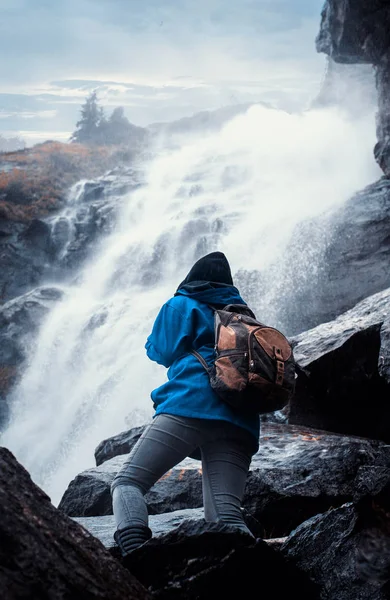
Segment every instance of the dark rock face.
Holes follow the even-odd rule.
[[[378,292],[390,287],[390,276],[388,266],[390,259],[390,238],[389,234],[390,216],[390,181],[383,178],[355,195],[330,217],[329,228],[332,233],[330,241],[326,248],[320,276],[318,296],[322,298],[322,302],[317,302],[317,320],[322,323],[331,319],[350,309],[362,300]]]
[[[122,432],[115,436],[101,442],[97,447],[94,454],[95,456],[96,465],[99,466],[104,462],[116,456],[128,454],[137,441],[140,437],[146,426],[141,426],[130,429],[132,430]]]
[[[8,600],[33,599],[44,598],[56,600],[119,599],[146,599],[150,597],[141,584],[112,557],[99,540],[87,533],[85,529],[65,516],[52,505],[45,493],[32,482],[30,476],[7,449],[0,447],[0,502],[2,517],[0,521],[0,597]]]
[[[328,433],[323,431],[300,427],[279,425],[265,430],[259,444],[263,447],[253,460],[247,482],[243,505],[247,511],[259,521],[265,530],[265,537],[282,537],[287,535],[302,522],[311,516],[352,499],[357,499],[369,492],[379,492],[386,484],[390,476],[388,446],[380,442]]]
[[[308,600],[319,600],[319,587],[293,565],[288,562],[273,548],[261,539],[255,541],[241,532],[222,524],[188,520],[181,523],[178,527],[134,552],[129,567],[131,571],[152,593],[158,599],[195,599],[234,598],[238,597],[255,598],[258,594],[259,584],[267,590],[272,590],[272,597],[281,600],[291,595]],[[259,583],[259,570],[261,575]]]
[[[173,530],[184,522],[190,520],[194,523],[204,523],[203,508],[188,508],[149,516],[149,525],[155,539],[160,538]],[[114,539],[113,535],[116,528],[115,523],[115,519],[113,515],[108,515],[100,517],[73,517],[73,520],[85,527],[91,534],[98,538],[114,557],[120,558],[120,551]],[[255,537],[264,537],[264,531],[259,522],[244,509],[242,509],[244,518],[247,525],[250,530]],[[283,541],[274,539],[272,541],[266,540],[274,546],[278,543],[281,545]]]
[[[127,455],[112,458],[96,468],[89,469],[81,473],[70,483],[59,504],[58,508],[70,516],[91,516],[112,514],[112,503],[110,489],[111,484],[115,476],[125,462]],[[186,459],[165,475],[153,486],[145,497],[147,502],[150,514],[157,514],[187,507],[194,508],[202,506],[201,471],[201,463],[191,459]]]
[[[378,163],[386,175],[390,175],[390,86],[390,49],[381,57],[380,62],[377,67],[376,79],[378,95],[377,133],[378,141],[374,149],[374,154]],[[390,18],[386,24],[389,29]]]
[[[253,289],[260,301],[257,315],[267,314],[269,305],[280,306],[280,297],[285,298],[281,311],[275,315],[274,323],[289,336],[294,336],[325,322],[331,321],[366,298],[390,287],[390,238],[389,234],[390,218],[390,180],[383,178],[355,195],[336,210],[301,224],[297,227],[286,250],[286,264],[281,274],[277,269],[261,274],[254,273],[252,277],[239,277],[238,282],[243,293]]]
[[[124,168],[116,175],[107,175],[95,181],[87,181],[77,185],[73,191],[73,200],[63,212],[57,217],[50,220],[51,229],[53,262],[52,269],[57,277],[61,278],[81,267],[83,263],[103,237],[110,233],[115,222],[117,211],[125,194],[137,188],[139,184],[136,180],[133,170]]]
[[[389,486],[380,494],[363,499],[357,503],[349,503],[316,516],[300,525],[287,539],[279,550],[323,589],[323,597],[341,600],[356,598],[364,600],[386,600],[390,591],[389,581],[390,571],[390,531],[388,518],[382,517],[381,512],[389,509]]]
[[[50,287],[35,288],[34,290],[3,305],[0,309],[0,429],[6,421],[8,413],[7,397],[12,387],[18,379],[18,373],[23,364],[28,350],[33,342],[33,338],[42,320],[48,313],[55,303],[59,302],[63,296],[63,292],[56,288]]]
[[[0,217],[0,303],[6,302],[27,292],[46,281],[61,281],[73,275],[76,269],[81,267],[84,261],[102,237],[110,232],[113,225],[118,207],[125,194],[139,187],[138,174],[133,169],[123,167],[117,171],[113,171],[101,178],[76,184],[69,190],[67,202],[63,201],[54,216],[20,222]]]
[[[50,276],[60,280],[73,275],[84,263],[104,237],[110,233],[115,222],[118,210],[126,194],[140,187],[140,175],[131,168],[123,167],[112,171],[96,180],[80,182],[73,187],[70,193],[68,203],[62,212],[48,220],[51,238],[51,255]]]
[[[361,499],[317,514],[297,526],[289,536],[281,538],[251,539],[223,525],[205,523],[200,509],[190,509],[152,516],[149,521],[154,538],[134,553],[130,565],[131,572],[158,598],[191,598],[236,597],[241,593],[246,598],[256,597],[261,569],[261,585],[264,590],[271,590],[273,598],[297,597],[333,600],[383,600],[388,599],[390,566],[389,484],[378,493],[368,490]],[[115,528],[114,517],[74,518],[100,540],[121,561],[120,554],[113,540]]]
[[[50,259],[50,231],[47,225],[42,221],[37,219],[29,223],[18,223],[0,218],[0,303],[4,303],[12,298],[22,295],[41,283],[47,269],[47,264]]]
[[[323,9],[321,27],[316,42],[318,51],[328,54],[334,61],[342,63],[370,63],[375,66],[377,83],[379,110],[377,124],[377,130],[378,142],[375,148],[376,159],[386,175],[390,175],[390,24],[390,7],[386,1],[378,0],[367,2],[363,0],[327,0]]]
[[[376,64],[390,47],[390,31],[388,25],[390,18],[390,8],[387,2],[382,0],[372,0],[369,4],[363,0],[327,0],[322,11],[321,27],[316,42],[318,51],[326,53],[339,62],[354,63],[363,62]]]
[[[355,307],[332,322],[325,323],[292,339],[294,354],[298,367],[298,376],[295,396],[290,404],[289,423],[302,425],[390,442],[390,406],[388,401],[390,390],[390,346],[389,341],[390,319],[390,290],[385,290],[363,301]]]

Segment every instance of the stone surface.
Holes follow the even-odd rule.
[[[316,42],[317,50],[325,53],[338,63],[370,63],[375,66],[378,96],[377,141],[374,152],[378,163],[386,175],[390,176],[390,28],[390,6],[386,0],[372,0],[368,3],[364,0],[326,0],[322,13],[322,17],[320,29]]]
[[[160,538],[175,529],[184,521],[190,521],[193,523],[204,522],[204,517],[203,508],[195,508],[193,509],[183,509],[151,516],[149,518],[149,526],[152,531],[154,538]],[[114,515],[107,515],[99,517],[73,517],[73,520],[84,527],[93,535],[99,539],[108,550],[116,557],[120,557],[119,549],[113,537],[116,528]],[[243,508],[244,520],[255,537],[263,537],[264,532],[260,524]],[[284,540],[275,538],[271,540],[265,540],[274,547],[280,547]]]
[[[98,466],[110,459],[117,456],[129,453],[131,449],[140,437],[146,426],[144,425],[120,433],[112,437],[102,441],[97,447],[94,454],[97,467]]]
[[[338,62],[349,63],[355,63],[359,62],[376,64],[390,47],[390,31],[389,27],[390,17],[390,8],[387,0],[372,0],[368,3],[364,0],[326,0],[322,12],[320,30],[316,40],[317,51],[326,53]]]
[[[112,514],[112,506],[110,486],[115,476],[126,460],[127,455],[122,455],[108,460],[98,467],[86,470],[80,474],[70,483],[59,504],[58,508],[70,516],[96,516]],[[161,478],[151,489],[147,494],[146,498],[150,514],[157,514],[177,510],[183,508],[194,508],[202,506],[201,473],[201,462],[191,459],[185,459]]]
[[[319,600],[318,587],[306,575],[287,560],[275,549],[260,539],[255,541],[235,529],[219,524],[207,524],[200,521],[185,520],[176,528],[158,538],[153,539],[134,553],[129,564],[130,571],[150,590],[155,598],[168,600],[172,599],[211,600],[217,598],[256,598],[266,590],[277,600],[281,600],[291,596],[306,600]]]
[[[255,598],[258,593],[257,570],[261,573],[261,589],[272,590],[272,598],[292,597],[335,600],[386,600],[389,591],[390,555],[389,484],[378,493],[369,493],[356,502],[349,502],[316,515],[300,524],[285,538],[261,539],[253,532],[258,542],[253,542],[226,528],[204,522],[201,509],[183,510],[149,517],[154,538],[135,553],[134,558],[130,563],[132,572],[159,598],[195,598],[230,597],[234,594],[244,594],[246,598]],[[120,553],[112,538],[115,527],[114,516],[74,519],[100,540],[121,561]],[[150,564],[156,565],[156,569],[150,570]]]
[[[151,597],[139,582],[115,560],[99,541],[78,524],[65,516],[53,506],[44,492],[33,483],[29,475],[6,448],[0,448],[0,505],[1,509],[0,530],[0,597],[5,600],[37,599],[60,600],[81,600],[98,599],[117,600],[146,599]]]
[[[384,600],[389,597],[390,587],[389,583],[390,573],[390,522],[388,518],[390,489],[388,485],[378,496],[367,497],[356,504],[349,503],[316,516],[300,525],[286,540],[280,548],[282,554],[292,560],[297,567],[309,575],[310,579],[320,585],[322,590],[321,597],[331,600]]]
[[[286,248],[283,265],[273,264],[262,272],[240,272],[234,277],[243,295],[256,298],[255,312],[259,316],[269,314],[270,306],[274,312],[271,323],[290,337],[294,336],[325,322],[331,321],[354,306],[363,299],[390,287],[390,239],[389,235],[390,213],[390,180],[383,178],[354,195],[344,203],[315,218],[304,221],[297,225]]]
[[[292,339],[298,374],[296,393],[290,405],[289,423],[302,425],[390,442],[390,405],[388,401],[390,390],[390,288],[364,300],[355,307],[333,321],[323,324]]]
[[[8,403],[7,398],[21,371],[24,361],[34,341],[34,335],[42,321],[54,305],[62,299],[63,293],[60,289],[52,287],[41,287],[12,300],[0,307],[0,430],[8,418]]]

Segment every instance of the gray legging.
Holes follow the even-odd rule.
[[[253,442],[251,433],[226,421],[198,419],[161,414],[156,416],[133,448],[127,460],[113,481],[111,488],[117,530],[132,526],[148,526],[148,512],[144,496],[148,491],[165,473],[199,448],[201,452],[204,512],[206,521],[219,521],[236,526],[250,534],[244,521],[241,506],[247,477],[252,455]]]

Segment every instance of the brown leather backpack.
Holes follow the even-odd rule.
[[[257,321],[254,314],[247,305],[232,304],[220,309],[214,309],[215,342],[215,359],[211,369],[199,353],[194,350],[191,352],[201,363],[209,375],[211,387],[222,399],[235,409],[259,414],[271,412],[284,408],[289,402],[295,390],[295,364],[292,348],[286,337],[278,330]]]

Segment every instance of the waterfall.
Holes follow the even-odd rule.
[[[123,196],[114,225],[71,283],[62,284],[63,298],[46,317],[33,346],[22,379],[13,392],[10,423],[1,440],[30,472],[33,480],[49,494],[56,505],[71,479],[83,469],[94,466],[94,449],[100,441],[127,428],[145,423],[153,414],[150,391],[167,377],[165,369],[148,361],[143,347],[160,305],[171,296],[195,260],[207,252],[218,250],[226,253],[234,274],[240,272],[265,272],[272,265],[283,271],[284,252],[296,225],[332,209],[347,200],[353,193],[379,177],[371,150],[375,142],[375,128],[373,115],[356,122],[334,109],[310,110],[296,115],[257,105],[231,120],[218,132],[190,137],[175,147],[163,148],[144,166],[144,184]],[[277,313],[269,308],[263,298],[261,320],[277,325]],[[248,286],[244,298],[255,308],[259,302]],[[321,245],[322,240],[311,240],[311,249]],[[280,307],[288,301],[288,295],[280,295]]]

